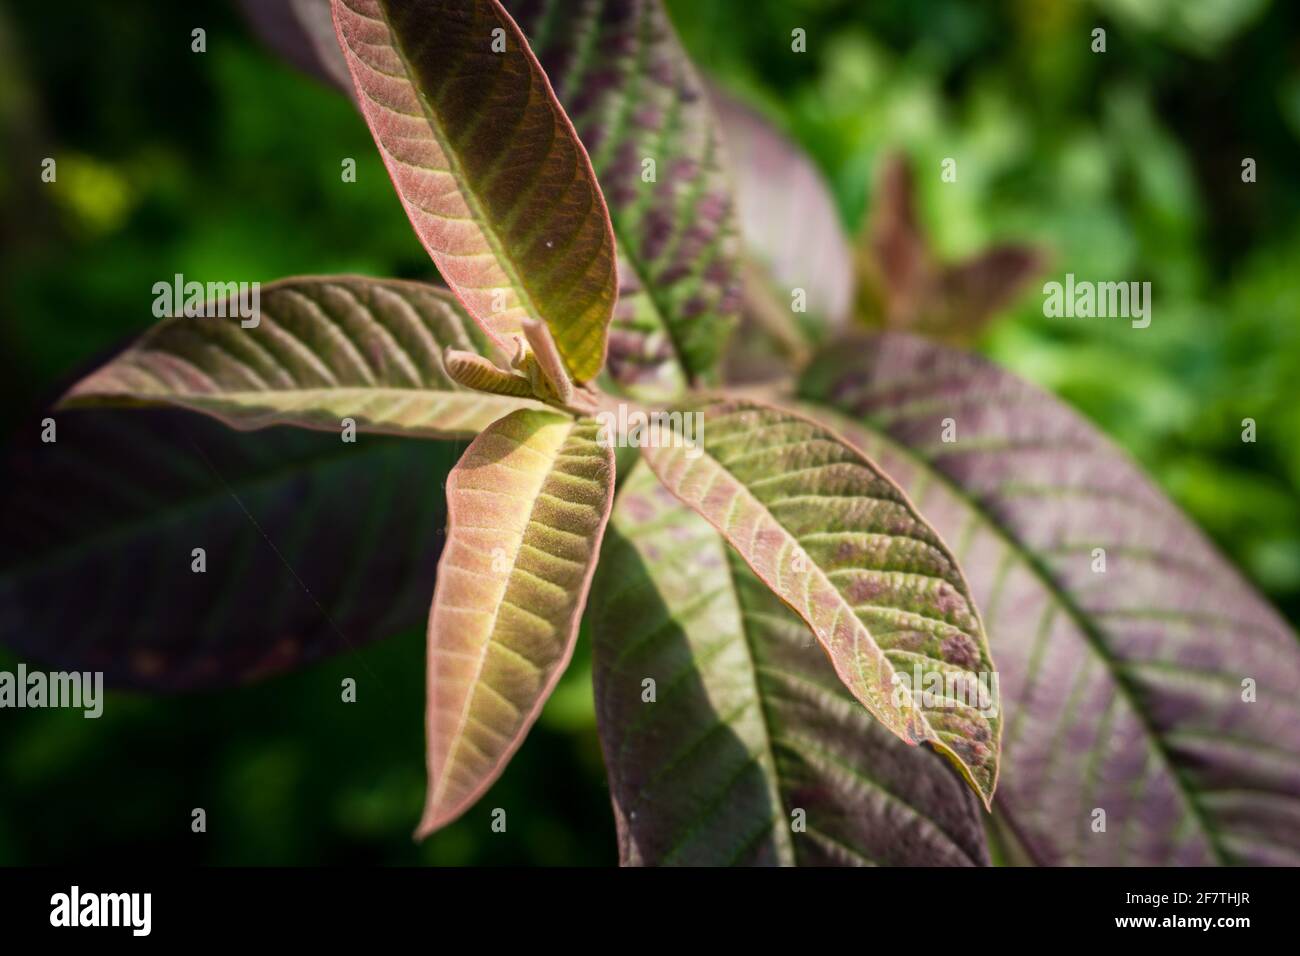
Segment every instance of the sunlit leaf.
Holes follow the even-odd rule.
[[[125,351],[73,387],[63,401],[66,406],[166,404],[210,414],[239,429],[284,423],[339,432],[344,418],[353,419],[358,430],[433,437],[470,437],[515,408],[541,406],[526,399],[485,394],[460,386],[444,368],[443,349],[448,347],[480,354],[489,349],[485,338],[446,291],[426,284],[351,277],[310,277],[278,281],[261,289],[259,315],[242,319],[237,306],[250,304],[247,297],[212,304],[223,315],[166,318]]]
[[[524,410],[511,414],[476,437],[447,480],[448,534],[429,620],[427,727],[428,795],[419,833],[423,837],[457,817],[491,785],[524,738],[570,658],[612,500],[614,483],[613,450],[598,443],[598,425],[553,412]]]
[[[614,240],[605,203],[585,151],[518,27],[496,0],[332,0],[338,35],[366,118],[411,222],[448,284],[490,336],[507,351],[523,320],[536,319],[548,325],[570,374],[578,381],[592,380],[604,364],[607,328],[617,293]]]
[[[30,662],[67,670],[102,671],[111,685],[173,691],[227,686],[282,672],[417,626],[425,619],[446,519],[441,484],[460,451],[452,442],[406,442],[384,436],[363,436],[350,445],[333,436],[289,427],[242,433],[180,410],[93,410],[53,412],[55,442],[43,442],[41,422],[28,422],[6,466],[0,506],[0,633],[6,646]]]
[[[739,399],[705,400],[684,410],[701,412],[702,441],[691,447],[662,422],[651,429],[643,455],[665,486],[715,526],[761,579],[812,628],[844,685],[885,726],[909,744],[928,742],[951,758],[987,803],[996,785],[1001,724],[991,663],[979,616],[957,563],[946,546],[894,484],[858,452],[826,428],[790,412]]]
[[[619,832],[621,860],[626,865],[859,865],[966,865],[986,863],[980,804],[946,760],[924,748],[907,747],[891,735],[847,693],[803,622],[762,584],[709,524],[675,499],[642,464],[621,487],[593,588],[589,614],[594,640],[595,688],[599,727]]]
[[[999,668],[1007,722],[995,815],[1020,852],[1037,863],[1202,865],[1219,862],[1300,864],[1300,647],[1293,632],[1124,454],[1063,403],[979,358],[904,336],[886,335],[838,345],[810,369],[801,392],[847,413],[825,419],[883,465],[953,545],[980,606]]]
[[[609,332],[608,362],[610,379],[645,398],[666,398],[682,393],[690,376],[710,377],[740,307],[738,244],[716,125],[703,90],[658,0],[616,0],[585,9],[552,0],[510,0],[505,4],[524,30],[591,155],[619,238],[618,300]],[[259,18],[297,21],[272,32],[257,25],[270,44],[293,63],[334,85],[343,55],[327,49],[312,48],[321,61],[302,56],[303,35],[311,36],[328,17],[329,0],[265,0],[275,10]],[[649,73],[636,64],[654,64]],[[675,125],[661,128],[661,118]]]
[[[610,367],[619,382],[641,387],[642,393],[672,393],[685,378],[711,379],[739,308],[737,261],[738,243],[732,199],[722,164],[719,132],[702,85],[679,42],[660,0],[603,0],[588,5],[559,0],[508,0],[506,5],[523,28],[589,152],[609,206],[618,240],[621,302],[611,334]]]

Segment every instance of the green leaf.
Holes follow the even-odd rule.
[[[1300,644],[1287,626],[1123,452],[1062,402],[978,357],[894,333],[837,344],[809,368],[800,392],[845,414],[816,413],[888,469],[954,546],[982,610],[997,659],[1007,720],[1001,781],[994,810],[1000,828],[1026,858],[1041,864],[1131,865],[1300,864]]]
[[[611,334],[610,372],[614,378],[647,399],[675,394],[686,379],[711,381],[739,310],[738,259],[739,246],[732,199],[722,163],[720,135],[702,84],[679,42],[660,0],[604,0],[589,5],[555,0],[508,0],[507,5],[523,28],[589,152],[609,205],[619,246],[620,305]]]
[[[508,353],[524,319],[541,320],[550,330],[570,374],[581,383],[594,378],[604,364],[607,330],[617,294],[614,238],[604,200],[585,151],[518,27],[496,0],[332,0],[336,29],[368,124],[414,228],[448,284],[491,338]]]
[[[987,863],[979,802],[939,755],[900,743],[847,693],[804,624],[762,584],[709,524],[669,494],[642,464],[621,485],[592,593],[589,615],[594,641],[595,690],[598,719],[624,865],[859,865],[967,865]]]
[[[428,796],[418,835],[423,837],[459,816],[492,784],[520,744],[569,661],[613,497],[614,461],[611,448],[598,444],[598,425],[549,411],[515,411],[477,437],[447,480],[448,541],[438,568],[438,582],[429,619],[427,729]]]
[[[7,646],[24,659],[62,670],[102,671],[108,684],[167,692],[227,687],[284,672],[419,626],[426,617],[446,516],[441,486],[459,451],[451,442],[415,442],[370,435],[348,444],[335,436],[289,427],[237,433],[207,418],[169,409],[88,409],[53,413],[56,442],[43,442],[41,422],[24,422],[6,461],[0,504],[0,631]],[[202,549],[203,571],[197,571],[195,549]]]
[[[996,786],[1001,723],[995,679],[980,619],[962,574],[948,547],[917,513],[903,493],[869,461],[830,430],[793,413],[741,399],[705,399],[683,411],[702,415],[692,448],[661,419],[651,426],[641,453],[666,487],[715,526],[767,586],[812,628],[845,687],[891,731],[909,744],[928,742],[950,758],[988,804]]]
[[[482,354],[488,343],[447,292],[426,284],[352,277],[308,277],[277,281],[260,290],[260,313],[254,318],[240,318],[234,301],[223,301],[209,310],[225,316],[166,318],[121,354],[75,385],[63,399],[63,406],[165,404],[207,413],[240,430],[287,424],[338,432],[345,417],[355,420],[358,430],[443,438],[471,437],[513,409],[542,406],[527,399],[483,394],[458,385],[443,366],[444,347]]]

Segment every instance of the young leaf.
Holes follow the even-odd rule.
[[[702,85],[679,42],[660,0],[610,0],[586,5],[560,0],[508,0],[507,5],[523,28],[589,152],[608,203],[618,238],[621,303],[611,335],[611,367],[621,382],[657,392],[672,390],[686,378],[711,380],[739,309],[738,244],[732,200],[722,165],[719,133]],[[670,355],[680,370],[660,371]]]
[[[524,319],[541,320],[549,327],[570,375],[582,383],[595,377],[605,362],[606,332],[617,293],[614,240],[605,203],[585,151],[518,27],[496,0],[332,0],[336,29],[367,121],[412,224],[450,287],[492,339],[508,353]]]
[[[844,685],[885,726],[910,745],[926,741],[952,759],[987,804],[996,785],[1001,724],[992,667],[980,619],[959,568],[945,544],[917,513],[904,494],[869,461],[831,431],[796,414],[741,399],[706,399],[685,410],[701,412],[703,441],[690,448],[662,422],[652,428],[642,454],[666,487],[715,526],[765,584],[812,628]],[[986,701],[976,695],[981,683],[992,692]]]
[[[213,304],[224,317],[182,317],[165,319],[115,358],[73,387],[62,401],[63,406],[155,404],[176,406],[213,415],[234,428],[247,429],[283,424],[340,432],[342,419],[352,418],[358,430],[442,438],[471,437],[513,409],[542,406],[521,398],[487,395],[461,386],[443,367],[443,349],[449,347],[482,354],[489,346],[446,291],[425,284],[354,277],[281,279],[260,290],[260,315],[241,319],[233,301]]]
[[[808,371],[801,392],[851,415],[857,426],[836,415],[825,419],[890,470],[950,542],[970,579],[997,656],[1008,723],[995,815],[1029,858],[1041,864],[1174,865],[1300,863],[1300,648],[1294,634],[1124,454],[1063,403],[979,358],[905,336],[886,335],[835,346]],[[948,418],[953,442],[941,439]]]
[[[447,480],[448,534],[429,620],[427,728],[428,795],[418,835],[423,837],[456,818],[492,784],[529,730],[570,658],[612,500],[614,481],[613,449],[598,444],[599,426],[554,412],[526,410],[512,413],[476,438]]]
[[[967,865],[987,863],[979,801],[937,754],[899,743],[846,692],[802,621],[772,595],[709,524],[670,495],[642,464],[621,485],[593,589],[589,615],[594,641],[595,690],[598,721],[624,865],[857,865]]]
[[[883,164],[873,211],[858,259],[862,280],[863,315],[886,329],[913,331],[957,343],[974,339],[997,313],[1011,303],[1027,282],[1046,267],[1047,255],[1036,246],[1000,243],[956,264],[939,263],[922,231],[914,206],[915,183],[905,158],[891,155]]]
[[[7,646],[24,659],[62,670],[102,671],[108,684],[166,692],[226,687],[282,672],[417,626],[426,618],[446,516],[440,487],[459,451],[448,442],[410,442],[374,435],[349,445],[334,436],[286,427],[241,434],[204,417],[167,409],[95,409],[53,413],[56,441],[43,443],[41,422],[24,422],[0,498],[0,631]]]
[[[535,394],[534,387],[528,378],[520,374],[502,369],[488,359],[478,354],[449,349],[444,354],[444,365],[449,375],[457,382],[475,390],[519,398],[530,397]]]
[[[620,0],[579,12],[553,0],[509,0],[506,5],[524,30],[591,151],[619,239],[618,298],[609,332],[608,373],[614,382],[645,400],[669,399],[686,390],[689,375],[709,377],[739,311],[740,293],[734,218],[719,156],[721,149],[701,88],[658,0]],[[265,0],[281,16],[298,22],[279,32],[261,31],[269,43],[288,59],[327,82],[334,82],[342,53],[320,49],[322,63],[300,56],[301,34],[312,34],[328,16],[329,0]],[[681,128],[666,136],[656,121],[671,115]],[[652,82],[634,63],[656,63]]]

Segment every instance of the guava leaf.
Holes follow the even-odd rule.
[[[644,400],[668,399],[685,391],[690,376],[709,378],[741,307],[738,262],[739,246],[721,151],[705,94],[658,0],[617,0],[579,11],[552,0],[510,0],[505,4],[523,29],[591,153],[620,244],[617,303],[609,331],[608,378]],[[329,19],[329,0],[265,0],[277,17],[254,18],[255,25],[273,49],[313,75],[335,85],[343,54],[314,46],[302,56],[303,35],[311,36]],[[298,22],[267,30],[257,19],[286,19]],[[644,159],[655,159],[655,182],[646,182]],[[659,130],[656,118],[671,116],[680,128]],[[642,74],[632,61],[654,64],[653,73]]]
[[[929,743],[952,760],[987,804],[996,786],[1001,721],[992,666],[979,616],[958,565],[948,549],[902,493],[880,470],[833,432],[799,415],[743,399],[702,399],[683,410],[703,416],[692,430],[703,438],[686,445],[687,429],[677,431],[661,420],[652,424],[642,442],[642,455],[667,488],[716,527],[763,582],[811,627],[843,684],[887,728],[908,744]]]
[[[721,126],[736,197],[740,229],[747,255],[761,266],[770,285],[770,293],[791,322],[805,334],[821,336],[844,326],[854,297],[855,281],[853,255],[826,181],[807,154],[756,111],[715,86],[709,86],[710,98]],[[803,290],[806,313],[792,312],[794,290]]]
[[[607,200],[618,240],[620,281],[625,305],[618,311],[611,337],[610,369],[626,384],[643,387],[641,394],[670,391],[686,379],[711,381],[739,309],[738,261],[739,245],[732,198],[723,165],[720,135],[703,86],[682,47],[660,0],[602,0],[588,5],[555,0],[509,0],[506,4],[521,25],[587,149]],[[670,357],[680,369],[660,370]]]
[[[42,422],[25,422],[6,462],[0,500],[0,637],[23,660],[62,670],[102,671],[109,685],[163,691],[187,691],[235,685],[292,669],[417,626],[425,620],[446,518],[441,486],[460,449],[451,442],[412,442],[368,434],[349,444],[336,436],[289,427],[238,433],[202,416],[166,409],[85,409],[51,413],[54,441],[42,442]]]
[[[980,358],[907,336],[891,334],[838,344],[808,370],[801,392],[852,417],[818,413],[887,469],[951,543],[969,579],[997,659],[1007,723],[994,819],[1025,856],[1039,864],[1131,865],[1300,864],[1300,647],[1293,632],[1136,466],[1083,418],[1056,399]]]
[[[1033,277],[1045,269],[1049,259],[1044,249],[1028,244],[1006,243],[990,246],[958,262],[942,263],[931,248],[928,236],[923,233],[915,206],[915,180],[904,157],[891,154],[882,165],[873,208],[859,256],[861,279],[862,316],[876,326],[889,330],[908,331],[955,343],[972,341],[998,313],[1012,303]]]
[[[451,289],[493,340],[508,353],[525,318],[546,323],[570,374],[581,383],[594,378],[604,365],[607,330],[617,294],[614,238],[604,200],[583,147],[517,25],[495,0],[332,0],[336,30],[358,93],[359,103],[413,227]]]
[[[264,43],[301,71],[313,76],[355,98],[356,93],[334,29],[329,0],[239,0],[239,7]]]
[[[620,488],[590,602],[598,721],[624,865],[967,865],[987,863],[979,802],[945,760],[924,748],[907,747],[891,735],[847,693],[803,622],[767,589],[709,524],[674,498],[644,465],[638,465]]]
[[[619,296],[611,323],[606,372],[603,383],[611,393],[624,392],[642,401],[667,401],[685,392],[689,386],[688,374],[667,331],[660,307],[643,286],[637,272],[628,262],[624,253],[619,256]]]
[[[481,354],[489,349],[484,337],[445,290],[419,283],[351,277],[304,277],[270,283],[260,291],[260,314],[256,320],[240,318],[232,301],[218,304],[224,316],[166,318],[108,363],[77,383],[61,401],[64,406],[165,404],[209,414],[238,429],[284,424],[340,432],[344,418],[352,418],[358,430],[441,438],[469,438],[514,409],[542,405],[526,399],[480,393],[459,385],[444,369],[443,350],[448,347]]]
[[[613,498],[614,464],[612,448],[598,443],[599,426],[554,412],[526,410],[512,413],[477,436],[447,481],[448,533],[429,619],[427,727],[428,794],[418,835],[423,837],[459,816],[493,783],[528,732],[570,658]]]

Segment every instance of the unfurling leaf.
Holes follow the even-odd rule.
[[[825,428],[796,414],[747,401],[718,399],[687,408],[702,413],[703,442],[690,448],[660,421],[642,453],[666,487],[716,527],[764,583],[812,628],[844,686],[889,729],[909,744],[928,742],[952,759],[987,804],[996,785],[1001,722],[995,677],[979,617],[959,568],[944,542],[920,517],[902,492],[859,452]]]
[[[481,355],[455,350],[447,350],[444,354],[444,365],[449,375],[457,382],[469,388],[494,394],[521,398],[534,396],[534,388],[528,377],[502,369]]]
[[[907,747],[891,735],[847,693],[803,622],[769,592],[709,524],[678,501],[640,464],[621,486],[591,597],[597,715],[624,865],[967,865],[987,863],[979,802],[945,760],[926,749]],[[645,679],[655,680],[656,699],[646,703],[640,691]]]
[[[226,687],[281,673],[419,626],[426,618],[446,512],[439,488],[459,451],[451,442],[411,442],[380,436],[350,446],[334,436],[288,427],[241,434],[204,417],[168,409],[88,409],[57,412],[58,444],[44,444],[33,421],[7,462],[0,504],[0,633],[6,646],[23,657],[62,670],[102,671],[109,685],[169,692]]]
[[[507,354],[525,319],[541,320],[549,327],[569,374],[582,383],[595,377],[604,364],[607,328],[617,293],[614,240],[605,203],[585,151],[516,24],[495,0],[333,0],[335,23],[364,114],[411,222],[450,287],[488,334]]]
[[[477,437],[447,480],[448,534],[429,620],[427,727],[428,796],[418,835],[425,836],[458,816],[491,785],[524,738],[570,658],[613,496],[614,466],[612,450],[598,443],[599,428],[593,420],[578,421],[557,412],[528,410],[512,413]]]
[[[711,380],[739,310],[738,243],[732,199],[721,160],[720,137],[702,85],[679,42],[660,0],[607,0],[589,5],[563,0],[508,0],[507,6],[523,28],[589,152],[610,210],[619,244],[620,303],[610,335],[610,374],[646,399],[674,396],[689,379]]]
[[[981,608],[998,664],[1008,722],[995,818],[1023,855],[1040,864],[1127,865],[1300,864],[1300,647],[1293,632],[1123,453],[1060,401],[977,357],[905,336],[883,335],[836,346],[810,368],[801,391],[848,414],[825,419],[889,470],[955,548]],[[944,418],[958,422],[956,443],[938,439]],[[1094,808],[1105,809],[1110,826],[1102,833],[1090,827]],[[1242,692],[1244,678],[1256,681],[1254,700]]]
[[[261,289],[259,315],[243,319],[229,300],[205,306],[210,315],[165,319],[119,355],[73,387],[63,399],[63,406],[167,404],[213,415],[234,428],[249,429],[282,423],[337,432],[344,417],[353,419],[361,430],[442,438],[469,438],[513,409],[542,406],[527,399],[482,394],[459,385],[442,366],[446,346],[482,354],[488,343],[447,292],[426,284],[355,277],[308,277],[277,281]]]
[[[1032,278],[1047,266],[1047,254],[1036,246],[1000,243],[955,264],[939,263],[922,230],[915,210],[913,178],[903,156],[888,156],[882,168],[871,218],[859,257],[863,306],[861,314],[872,324],[887,329],[916,332],[939,339],[961,342],[975,338],[999,310],[1008,306]]]

